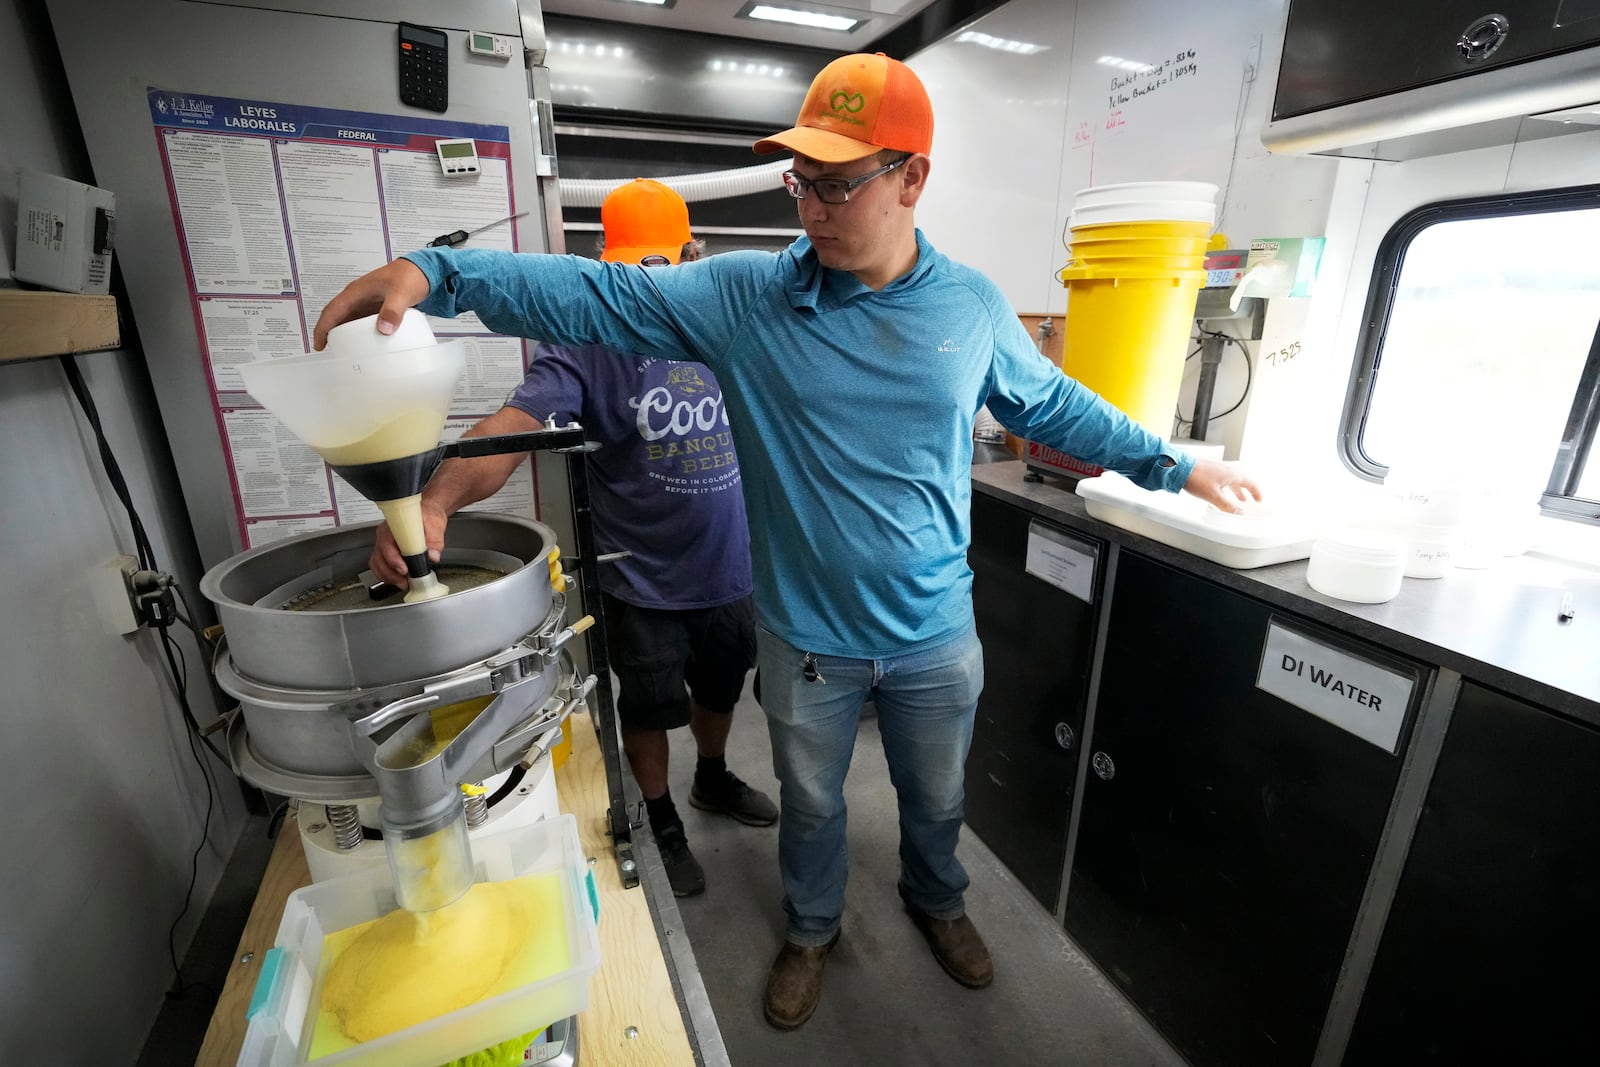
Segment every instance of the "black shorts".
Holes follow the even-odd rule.
[[[611,667],[619,679],[618,718],[625,729],[672,729],[690,722],[691,701],[715,713],[731,713],[741,694],[746,673],[754,666],[756,658],[755,629],[752,600],[748,597],[713,608],[671,611],[636,607],[604,593],[605,626]]]

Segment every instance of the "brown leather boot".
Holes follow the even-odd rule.
[[[964,986],[976,989],[990,986],[994,977],[993,963],[986,946],[971,920],[964,915],[952,920],[936,919],[923,913],[905,898],[901,892],[906,911],[928,942],[936,959],[949,975]]]
[[[820,999],[822,974],[827,955],[839,941],[837,930],[832,939],[823,946],[803,947],[786,941],[771,969],[764,999],[765,1016],[770,1025],[783,1030],[793,1030],[804,1024],[814,1012]]]

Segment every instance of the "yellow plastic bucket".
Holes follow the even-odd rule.
[[[1150,431],[1164,438],[1170,436],[1192,326],[1195,301],[1206,274],[1203,269],[1106,267],[1097,264],[1068,266],[1058,276],[1069,291],[1064,330],[1063,371],[1101,396]],[[1200,267],[1204,259],[1197,257],[1194,266]]]
[[[1204,263],[1212,227],[1209,220],[1142,218],[1117,219],[1110,205],[1095,213],[1113,220],[1070,226],[1071,262],[1057,275],[1068,290],[1062,369],[1157,435],[1170,435],[1190,334],[1196,296],[1205,278]]]
[[[1112,257],[1124,257],[1165,256],[1191,260],[1198,257],[1203,261],[1210,240],[1206,237],[1130,238],[1111,238],[1081,239],[1074,235],[1069,247],[1074,259],[1089,262]]]
[[[1080,225],[1070,227],[1073,242],[1081,240],[1172,238],[1196,237],[1204,239],[1209,237],[1213,225],[1209,222],[1186,220],[1148,220]]]
[[[1152,255],[1108,255],[1096,258],[1083,258],[1078,255],[1079,249],[1073,248],[1074,257],[1063,270],[1084,269],[1114,276],[1136,276],[1151,272],[1160,273],[1170,273],[1176,271],[1203,269],[1204,256]]]

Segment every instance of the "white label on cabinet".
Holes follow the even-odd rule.
[[[1311,639],[1273,622],[1269,627],[1256,687],[1390,752],[1394,752],[1416,679]]]
[[[1025,571],[1088,603],[1092,603],[1096,552],[1094,548],[1050,526],[1034,521],[1030,523],[1025,564]]]

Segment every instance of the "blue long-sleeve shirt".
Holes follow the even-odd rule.
[[[795,647],[827,655],[875,659],[933,647],[971,624],[970,471],[974,417],[983,405],[1012,432],[1125,474],[1144,488],[1177,490],[1186,482],[1194,460],[1165,452],[1163,442],[1046,361],[993,282],[935,251],[918,230],[918,262],[908,273],[875,292],[847,272],[823,268],[805,237],[780,253],[732,252],[675,267],[643,268],[554,255],[521,255],[485,250],[426,249],[406,255],[432,283],[422,311],[448,317],[470,309],[497,332],[558,342],[603,344],[619,351],[703,362],[721,381],[742,465],[759,622]]]

